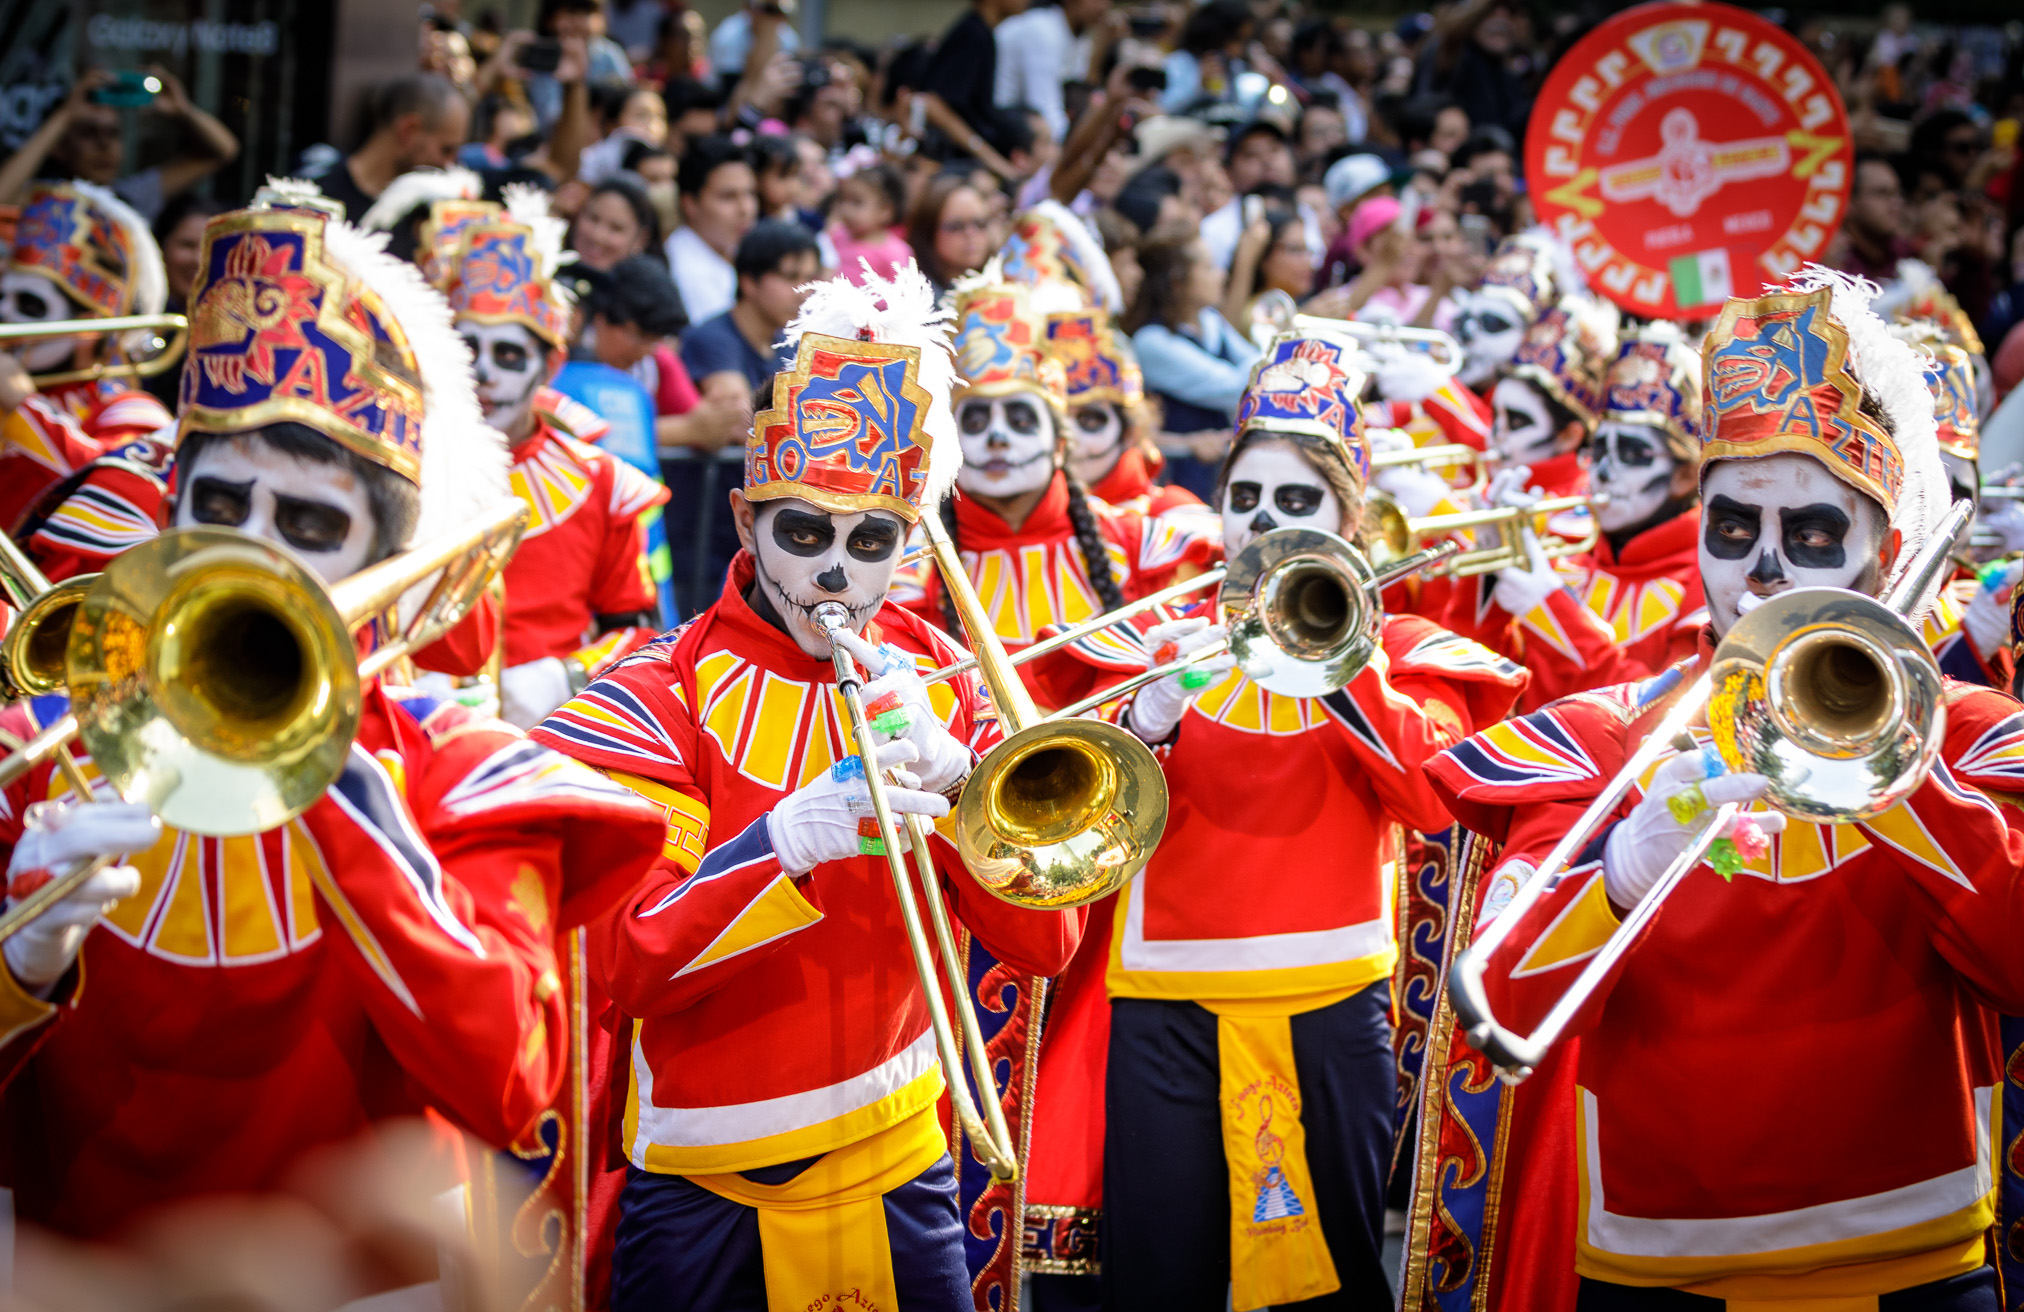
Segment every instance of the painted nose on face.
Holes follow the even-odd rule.
[[[832,594],[840,594],[848,590],[849,582],[846,573],[839,564],[820,574],[814,580],[817,586]]]
[[[1269,532],[1277,527],[1276,521],[1267,512],[1260,510],[1247,527],[1255,534],[1263,534]]]
[[[1776,551],[1767,549],[1761,554],[1757,563],[1746,577],[1749,582],[1760,585],[1767,589],[1775,587],[1786,582],[1786,576]]]

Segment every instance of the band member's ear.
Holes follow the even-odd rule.
[[[1881,548],[1879,555],[1882,575],[1888,576],[1900,554],[1903,542],[1902,530],[1894,527],[1888,529],[1883,536]]]
[[[1590,435],[1587,426],[1574,419],[1564,426],[1555,437],[1554,442],[1556,454],[1565,454],[1579,450],[1588,442]]]
[[[728,494],[737,534],[742,548],[749,553],[756,553],[756,538],[755,534],[756,508],[745,496],[742,489],[732,488]]]

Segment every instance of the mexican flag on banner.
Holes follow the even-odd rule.
[[[1729,258],[1726,248],[1717,249],[1676,257],[1670,261],[1669,270],[1677,305],[1683,309],[1725,301],[1733,295]]]

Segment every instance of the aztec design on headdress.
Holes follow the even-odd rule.
[[[933,288],[911,263],[889,282],[873,277],[857,288],[839,280],[816,284],[784,338],[797,344],[794,365],[775,376],[772,407],[756,416],[746,443],[745,495],[750,501],[797,497],[837,514],[886,509],[911,523],[938,506],[953,482],[962,457],[947,399],[953,377],[945,317],[934,308]]]
[[[1936,343],[1926,345],[1925,378],[1935,400],[1935,421],[1941,448],[1953,454],[1969,460],[1979,460],[1979,424],[1976,410],[1973,365],[1967,352],[1954,344]]]
[[[468,212],[473,202],[437,202],[423,231],[439,221],[456,226],[455,249],[438,263],[438,274],[430,279],[445,291],[455,316],[485,323],[520,323],[556,349],[567,346],[570,333],[572,299],[568,290],[553,279],[563,259],[562,244],[567,225],[549,215],[546,195],[534,188],[510,187],[506,207],[493,206],[490,216]]]
[[[326,252],[326,230],[336,223],[303,210],[257,210],[223,215],[207,224],[192,299],[190,338],[180,397],[180,432],[238,433],[283,421],[301,422],[417,483],[421,480],[423,397],[420,366],[403,327],[387,309],[380,295]]]
[[[1045,200],[1016,216],[1011,233],[1000,253],[1003,280],[1031,285],[1054,281],[1070,283],[1081,290],[1087,300],[1115,314],[1122,311],[1122,292],[1103,248],[1083,221],[1059,201]]]
[[[166,302],[166,277],[160,253],[145,219],[106,189],[84,182],[47,182],[34,184],[21,211],[7,267],[48,278],[89,318],[159,313]]]
[[[1622,343],[1606,377],[1601,418],[1659,429],[1673,458],[1689,462],[1698,460],[1703,438],[1703,402],[1699,356],[1688,347],[1676,326],[1663,321],[1650,324]]]
[[[494,202],[460,198],[431,202],[428,213],[418,228],[415,261],[429,282],[440,287],[456,275],[452,265],[460,255],[467,231],[475,225],[504,218],[506,207]]]
[[[1528,381],[1592,426],[1602,410],[1606,376],[1613,354],[1613,316],[1588,297],[1569,296],[1545,312],[1527,328],[1507,370],[1507,376]]]
[[[1477,293],[1507,302],[1526,323],[1536,319],[1568,295],[1582,290],[1571,252],[1557,238],[1537,229],[1506,236],[1491,256]]]
[[[1028,286],[1003,281],[999,261],[994,257],[981,273],[958,283],[953,292],[957,368],[962,380],[951,399],[954,404],[970,398],[992,398],[1023,392],[1043,397],[1058,414],[1065,410],[1067,389],[1063,368],[1048,349],[1045,317],[1033,307]]]
[[[1236,427],[1240,437],[1255,431],[1306,434],[1321,438],[1366,482],[1370,472],[1370,452],[1356,400],[1367,378],[1358,362],[1362,351],[1353,340],[1309,335],[1284,335],[1273,342],[1256,365],[1239,404]]]
[[[1067,402],[1071,407],[1108,401],[1126,409],[1144,403],[1143,375],[1127,338],[1117,330],[1108,311],[1099,308],[1050,313],[1046,322],[1046,350],[1063,368]]]

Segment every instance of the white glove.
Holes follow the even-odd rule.
[[[1432,514],[1441,501],[1453,496],[1455,490],[1444,479],[1421,466],[1405,465],[1376,469],[1372,477],[1373,485],[1394,498],[1409,517],[1418,518]]]
[[[1992,498],[1983,502],[1980,523],[1995,532],[2001,538],[2004,554],[2024,550],[2024,501],[2006,498]]]
[[[1226,651],[1138,689],[1129,706],[1126,727],[1147,743],[1160,743],[1171,737],[1187,707],[1201,689],[1235,665],[1235,657]],[[1206,618],[1197,617],[1164,622],[1147,630],[1143,636],[1148,649],[1148,670],[1227,640],[1225,626],[1210,623]]]
[[[84,862],[100,857],[148,850],[160,837],[160,824],[146,805],[113,801],[81,803],[68,799],[34,804],[26,813],[24,833],[13,851],[8,870],[9,903],[22,899],[53,878],[60,878]],[[106,867],[0,945],[0,953],[17,981],[38,997],[45,997],[76,960],[88,931],[116,902],[139,891],[140,872],[128,865]]]
[[[867,708],[889,694],[897,694],[903,703],[908,723],[901,735],[882,735],[888,742],[903,737],[917,748],[921,786],[930,792],[945,793],[967,778],[976,760],[970,748],[953,736],[933,707],[927,687],[910,656],[896,649],[873,647],[858,634],[838,629],[834,635],[871,677],[860,692]]]
[[[422,671],[417,674],[414,684],[415,689],[441,702],[452,702],[471,709],[487,719],[500,718],[497,691],[488,680],[475,680],[467,684],[460,683],[457,677],[435,671]]]
[[[1704,780],[1709,755],[1703,750],[1674,756],[1657,770],[1643,798],[1630,814],[1611,830],[1604,849],[1605,888],[1612,903],[1621,908],[1632,908],[1652,889],[1669,865],[1693,843],[1715,808],[1729,802],[1748,803],[1765,795],[1771,781],[1757,773],[1727,773]],[[1698,785],[1707,806],[1684,825],[1673,815],[1667,800]],[[1774,811],[1747,814],[1766,835],[1779,832],[1785,827],[1785,815]],[[1717,837],[1728,837],[1745,817],[1740,811]]]
[[[767,814],[767,826],[774,851],[783,869],[798,876],[823,863],[855,857],[861,853],[859,821],[875,815],[860,756],[853,755],[840,761],[818,779],[786,797]],[[949,813],[948,801],[938,793],[922,791],[919,777],[899,767],[918,759],[914,743],[904,739],[882,745],[877,749],[877,768],[891,771],[895,781],[885,789],[904,850],[909,845],[901,817],[909,813],[938,818]]]
[[[2011,602],[2024,562],[2011,561],[2003,563],[2001,575],[1984,579],[1965,609],[1961,627],[1983,661],[1991,661],[2008,645],[2011,634]]]
[[[1485,490],[1485,499],[1489,505],[1497,507],[1517,506],[1527,508],[1543,498],[1543,489],[1527,488],[1531,472],[1529,465],[1516,465],[1499,469],[1490,479]]]
[[[1374,375],[1378,395],[1388,401],[1419,402],[1434,394],[1450,377],[1438,366],[1430,353],[1397,346],[1381,347]]]
[[[1499,608],[1515,618],[1528,614],[1565,586],[1564,581],[1547,558],[1533,530],[1528,525],[1521,528],[1529,564],[1526,568],[1508,567],[1499,571],[1491,598]]]
[[[561,658],[547,657],[504,668],[501,674],[502,719],[524,730],[530,729],[567,701],[572,694],[567,666]]]

